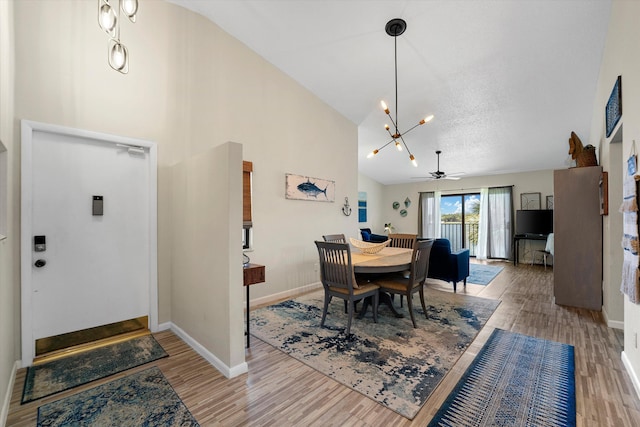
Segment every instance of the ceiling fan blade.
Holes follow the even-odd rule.
[[[447,176],[443,176],[442,179],[453,180],[459,180],[460,178],[461,177],[457,176],[445,175]]]

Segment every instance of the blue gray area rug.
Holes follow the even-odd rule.
[[[471,283],[481,285],[487,285],[502,271],[504,267],[499,266],[495,266],[480,264],[476,264],[472,263],[469,265],[470,269],[470,274],[467,279],[467,283]]]
[[[37,426],[120,426],[155,426],[170,427],[177,426],[186,427],[199,425],[158,368],[154,367],[110,382],[99,386],[39,407]]]
[[[564,427],[576,425],[576,417],[574,347],[569,345],[496,329],[463,376],[429,425],[434,426],[553,426]]]
[[[66,357],[46,363],[29,367],[26,374],[21,403],[25,403],[63,391],[98,379],[103,378],[146,363],[169,356],[150,334],[140,337]]]
[[[459,358],[497,307],[499,301],[439,291],[425,288],[425,297],[428,314],[427,320],[418,302],[413,304],[418,328],[413,329],[405,301],[404,308],[397,308],[406,318],[395,318],[386,306],[380,306],[378,324],[373,322],[371,309],[363,319],[354,319],[351,329],[351,340],[345,337],[347,318],[342,300],[334,298],[330,305],[324,328],[320,328],[324,291],[315,292],[252,312],[251,325],[252,334],[324,374],[410,419],[415,416],[434,389]]]

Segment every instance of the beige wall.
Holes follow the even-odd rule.
[[[599,79],[592,122],[590,143],[594,145],[602,145],[601,150],[605,168],[617,179],[622,179],[622,171],[626,171],[626,161],[631,151],[633,140],[640,141],[640,57],[635,55],[640,37],[640,29],[637,24],[637,16],[640,16],[640,2],[628,1],[613,1],[609,27]],[[628,298],[624,296],[624,346],[623,359],[636,387],[636,391],[640,392],[640,351],[637,347],[637,335],[640,331],[640,306],[629,302]],[[621,148],[612,147],[611,142],[605,138],[604,121],[604,109],[618,74],[622,76],[623,127]],[[616,224],[620,217],[611,213],[617,210],[621,201],[621,191],[610,200],[610,214],[604,221],[605,243],[609,240],[609,248],[605,247],[604,258],[604,265],[611,269],[618,269],[620,264],[620,251],[613,251],[614,243],[620,244],[621,228]],[[610,301],[615,297],[615,288],[619,289],[619,276],[612,272],[604,279],[611,281],[605,287],[605,294],[610,307],[607,311],[610,316],[619,316],[621,311],[617,302]],[[621,186],[620,182],[614,182],[613,187]]]
[[[537,192],[541,193],[542,208],[546,207],[546,195],[553,195],[553,171],[548,171],[526,172],[515,174],[509,174],[462,178],[458,180],[444,180],[419,182],[408,184],[401,184],[385,186],[383,192],[381,219],[382,224],[391,222],[395,228],[395,232],[402,233],[418,233],[418,216],[419,192],[440,191],[444,194],[456,194],[478,191],[483,187],[504,186],[513,185],[514,209],[520,209],[520,193]],[[404,208],[404,202],[407,197],[412,201],[406,217],[401,217],[399,211],[392,208],[393,202],[398,201]]]
[[[19,231],[17,219],[19,212],[19,191],[17,178],[19,157],[16,151],[19,146],[15,141],[14,113],[13,74],[14,61],[13,54],[13,3],[5,0],[0,0],[0,150],[4,150],[0,155],[0,162],[4,162],[6,175],[0,176],[0,182],[6,180],[6,194],[0,194],[5,199],[0,202],[0,216],[5,218],[6,228],[1,233],[6,234],[6,238],[0,241],[0,424],[4,422],[8,409],[15,362],[19,357],[19,288]]]
[[[173,244],[173,266],[171,298],[172,302],[172,322],[198,343],[207,349],[215,349],[215,356],[232,371],[244,363],[243,287],[241,269],[237,267],[242,264],[241,243],[238,238],[242,225],[242,146],[233,142],[215,147],[172,167]]]
[[[292,291],[299,287],[318,281],[317,254],[313,241],[324,234],[337,232],[356,233],[358,215],[344,216],[340,210],[345,197],[357,201],[357,129],[355,125],[209,21],[189,11],[162,1],[143,2],[137,23],[122,22],[122,40],[128,47],[131,59],[128,75],[122,75],[109,68],[106,57],[108,36],[97,27],[95,3],[82,0],[41,1],[22,0],[15,3],[16,73],[15,120],[25,119],[151,140],[158,144],[158,197],[159,319],[161,323],[180,319],[180,326],[187,333],[202,339],[208,350],[225,363],[235,364],[238,356],[227,346],[242,342],[243,317],[234,318],[238,325],[218,325],[211,321],[208,304],[191,307],[196,289],[175,287],[173,238],[180,230],[173,219],[172,164],[187,164],[212,148],[234,141],[242,145],[243,158],[254,163],[254,249],[250,254],[252,261],[266,265],[267,282],[252,289],[252,298]],[[286,200],[284,196],[285,172],[335,180],[337,201],[329,203]],[[240,226],[228,235],[237,235],[237,244],[218,234],[205,236],[232,264],[236,257],[229,255],[237,250],[238,270],[219,271],[231,287],[241,273]],[[216,191],[217,183],[199,182],[188,172],[189,186],[198,186],[198,191]],[[242,311],[242,292],[229,292],[228,309]],[[20,336],[19,325],[7,326],[3,323],[0,330],[14,340]],[[207,328],[223,328],[221,335],[203,335],[202,322]],[[186,247],[182,255],[197,259],[201,254],[194,248]],[[16,346],[3,347],[12,350],[9,359],[16,360]],[[19,310],[12,308],[9,312],[19,319]],[[6,377],[6,366],[0,366],[0,373]],[[18,191],[17,179],[12,188]],[[227,203],[224,198],[215,203]]]
[[[385,186],[370,178],[360,173],[358,175],[358,192],[367,192],[367,221],[364,223],[358,223],[358,228],[371,228],[372,232],[378,234],[384,234],[384,222],[382,219],[381,214],[383,211],[383,194]],[[362,239],[358,229],[356,230],[354,235],[348,235],[351,237]]]

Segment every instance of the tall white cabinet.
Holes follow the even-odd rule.
[[[599,185],[602,174],[602,166],[590,166],[554,171],[554,295],[556,304],[601,311],[602,306],[602,218],[600,214],[600,204]]]

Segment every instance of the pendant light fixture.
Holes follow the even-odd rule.
[[[398,126],[398,89],[397,66],[397,37],[403,34],[407,26],[405,20],[398,18],[390,20],[385,27],[386,33],[394,38],[394,58],[395,80],[395,119],[391,116],[389,108],[385,102],[381,100],[381,107],[388,116],[393,126],[394,130],[392,134],[391,127],[385,123],[385,128],[392,139],[381,147],[368,154],[367,158],[372,158],[381,150],[393,142],[398,151],[403,151],[403,145],[409,154],[409,158],[414,167],[418,166],[415,157],[410,151],[403,137],[405,135],[418,126],[422,125],[432,120],[434,116],[430,115],[421,120],[411,128],[404,132],[400,132]]]
[[[129,56],[127,47],[120,41],[120,22],[119,18],[124,15],[133,23],[135,23],[138,9],[138,0],[112,0],[113,2],[118,1],[119,7],[112,7],[110,0],[98,0],[98,22],[100,27],[109,35],[110,39],[108,45],[108,64],[115,70],[126,75],[128,71]]]

